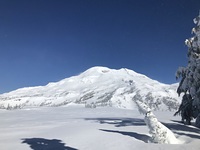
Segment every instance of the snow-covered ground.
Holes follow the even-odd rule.
[[[178,108],[181,98],[176,94],[177,84],[169,85],[163,84],[151,79],[144,75],[140,74],[128,69],[123,68],[119,70],[110,69],[105,67],[94,67],[87,70],[79,75],[64,79],[58,82],[52,83],[42,86],[23,88],[0,95],[0,126],[0,150],[73,150],[77,149],[82,150],[133,150],[131,149],[142,150],[152,149],[159,150],[173,150],[177,149],[186,150],[196,150],[200,148],[199,142],[200,136],[200,130],[192,126],[185,126],[179,122],[180,117],[173,117],[174,111]],[[177,144],[154,144],[150,141],[161,143],[179,143]],[[142,110],[143,114],[139,113],[138,109]],[[158,110],[153,112],[150,110]]]
[[[145,150],[149,149],[158,150],[200,150],[200,130],[192,126],[186,126],[180,123],[179,124],[180,116],[174,117],[173,112],[167,111],[158,111],[154,112],[159,121],[174,132],[177,139],[183,143],[181,144],[158,144],[148,143],[149,135],[149,131],[144,121],[144,115],[140,114],[137,109],[132,110],[115,108],[108,107],[92,109],[86,108],[84,106],[74,105],[75,106],[59,107],[42,107],[28,108],[13,110],[0,110],[0,149],[3,150],[72,150],[76,149],[85,150]]]

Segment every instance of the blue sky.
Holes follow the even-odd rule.
[[[194,25],[192,19],[198,15],[200,7],[200,0],[150,0],[146,1],[138,0],[0,0],[0,67],[1,71],[0,78],[0,93],[7,92],[18,88],[30,86],[44,85],[50,82],[54,82],[80,73],[93,66],[103,66],[115,69],[127,68],[146,75],[151,78],[164,83],[175,83],[175,72],[179,66],[185,66],[187,62],[187,48],[184,44],[185,39],[191,37],[191,30]]]

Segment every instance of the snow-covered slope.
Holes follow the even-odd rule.
[[[4,108],[8,109],[15,108],[21,108],[27,106],[59,106],[73,104],[83,104],[87,107],[110,106],[120,108],[134,109],[136,107],[134,100],[146,101],[151,108],[156,109],[177,109],[179,101],[176,91],[177,86],[176,84],[170,85],[163,84],[151,79],[144,75],[140,74],[128,69],[124,69],[117,70],[111,69],[104,67],[94,67],[89,69],[77,76],[70,77],[54,83],[50,83],[45,86],[23,88],[7,93],[0,95],[0,108]]]

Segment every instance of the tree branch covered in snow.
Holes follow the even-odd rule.
[[[143,114],[145,114],[145,116],[144,120],[146,124],[149,129],[149,134],[150,132],[151,136],[150,142],[164,144],[177,144],[180,142],[176,138],[172,131],[165,126],[161,123],[158,121],[156,117],[148,106],[144,103],[138,100],[136,100],[136,103],[138,107],[138,110]]]

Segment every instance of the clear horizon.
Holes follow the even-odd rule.
[[[193,19],[198,15],[200,7],[200,0],[194,0],[189,1],[185,0],[180,1],[164,0],[135,1],[129,0],[103,0],[99,1],[87,0],[45,0],[41,1],[11,0],[4,0],[0,2],[0,40],[0,66],[1,70],[0,87],[0,93],[8,92],[19,88],[43,85],[76,75],[94,66],[102,66],[114,69],[127,68],[147,76],[162,83],[171,84],[176,82],[175,73],[178,67],[187,65],[187,47],[184,43],[185,39],[192,37],[191,31],[194,26]]]

